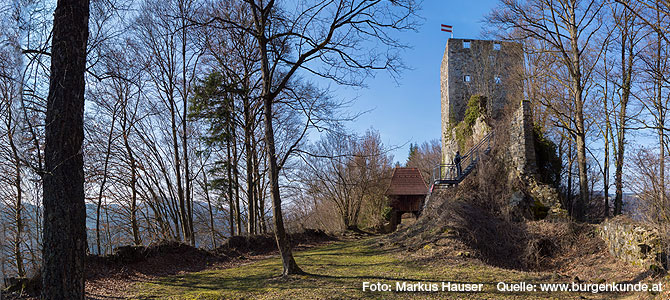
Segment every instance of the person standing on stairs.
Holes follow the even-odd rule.
[[[461,162],[462,158],[459,152],[460,151],[456,151],[456,154],[453,160],[453,162],[456,166],[457,176],[457,178],[460,178],[462,171],[461,166]]]

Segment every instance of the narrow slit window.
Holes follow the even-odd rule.
[[[463,48],[465,49],[469,49],[471,45],[471,42],[469,41],[463,41]]]
[[[499,43],[494,43],[493,48],[494,50],[499,51],[501,50],[501,44]]]
[[[469,75],[465,75],[464,78],[464,82],[470,82],[471,80],[471,76]]]
[[[501,76],[498,75],[494,77],[494,80],[496,84],[501,84]]]

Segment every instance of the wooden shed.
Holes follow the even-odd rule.
[[[415,168],[403,168],[399,167],[394,170],[390,184],[385,193],[389,201],[389,204],[392,209],[392,218],[391,222],[394,227],[401,222],[400,218],[403,213],[412,213],[418,217],[428,192],[428,187],[427,187],[419,169]]]

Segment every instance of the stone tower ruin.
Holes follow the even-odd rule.
[[[531,173],[535,171],[535,153],[533,143],[532,119],[529,102],[524,101],[523,84],[524,60],[522,45],[518,43],[489,40],[457,39],[448,39],[441,67],[442,141],[442,163],[451,163],[458,146],[455,144],[452,131],[455,125],[464,120],[468,102],[471,96],[476,95],[484,96],[487,102],[482,105],[488,118],[498,119],[506,108],[514,110],[510,133],[511,137],[510,153],[513,161],[520,173]]]

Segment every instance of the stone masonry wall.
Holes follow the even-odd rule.
[[[529,101],[520,101],[521,105],[515,110],[510,129],[510,144],[509,153],[518,173],[522,175],[529,175],[537,172],[536,154],[535,154],[533,130],[533,123]]]
[[[489,117],[496,119],[507,105],[517,105],[523,98],[523,64],[524,60],[521,44],[509,42],[486,40],[448,39],[441,67],[441,85],[442,105],[441,109],[442,121],[442,163],[450,163],[455,152],[453,145],[452,128],[459,122],[463,120],[468,101],[472,95],[481,95],[486,97],[487,101],[484,114]],[[528,121],[532,122],[532,118],[523,118],[530,117],[530,110],[527,110],[528,115],[523,115],[519,125],[526,127],[522,123]],[[528,145],[525,140],[519,146],[523,147],[530,145],[533,152],[532,141]],[[523,129],[518,132],[523,135],[529,131]],[[529,153],[521,159],[531,158]],[[525,153],[527,149],[520,150]],[[465,81],[467,76],[470,81]]]
[[[452,128],[451,132],[443,138],[442,148],[443,160],[444,163],[453,163],[453,159],[455,155],[456,151],[460,150],[461,154],[465,154],[470,148],[477,143],[487,135],[491,130],[484,120],[484,116],[478,117],[472,127],[472,134],[466,143],[466,149],[459,149],[459,145],[455,137],[456,136],[455,129]]]
[[[511,100],[519,100],[523,98],[523,89],[521,81],[523,70],[523,54],[521,44],[488,40],[448,39],[441,67],[441,88],[443,108],[443,123],[449,122],[458,123],[463,119],[468,100],[473,95],[478,94],[486,96],[488,100],[487,107],[491,116],[496,118],[498,114]],[[466,82],[466,75],[470,81]],[[469,47],[463,47],[469,43]]]
[[[665,253],[661,238],[657,232],[647,228],[633,221],[626,217],[621,216],[606,220],[600,226],[600,235],[605,241],[610,253],[615,257],[637,266],[648,268],[652,266],[663,267],[667,267],[667,253]]]

